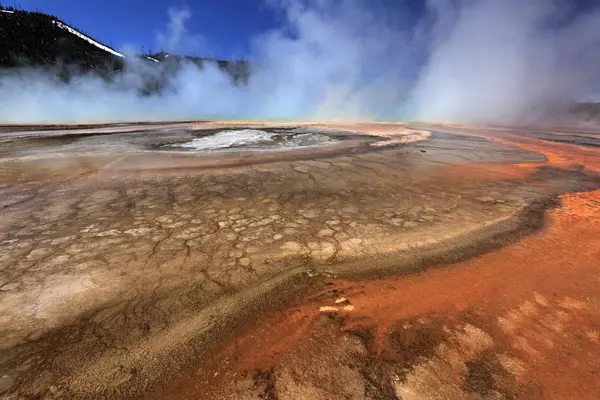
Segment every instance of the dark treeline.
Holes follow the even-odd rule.
[[[55,21],[68,25],[55,16],[37,12],[31,12],[8,7],[3,7],[0,3],[0,10],[5,10],[10,12],[0,12],[0,68],[7,70],[29,67],[43,68],[56,73],[62,80],[68,80],[74,75],[92,73],[109,79],[127,68],[129,64],[139,66],[140,62],[145,64],[144,69],[157,69],[159,77],[154,74],[147,87],[152,87],[151,92],[158,90],[163,86],[160,74],[174,73],[185,62],[191,62],[201,68],[208,62],[216,63],[221,69],[229,74],[235,83],[246,83],[249,75],[249,66],[246,60],[234,61],[219,60],[212,58],[194,57],[170,54],[163,52],[133,56],[134,63],[130,62],[131,56],[125,59],[106,51],[58,26]],[[87,36],[92,37],[73,26],[72,28]],[[152,61],[148,57],[156,59],[159,63]]]

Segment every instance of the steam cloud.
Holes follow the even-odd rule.
[[[428,0],[416,21],[407,10],[390,13],[368,0],[270,0],[268,4],[283,15],[281,27],[252,38],[251,76],[247,85],[234,85],[228,75],[212,64],[200,69],[190,62],[169,77],[170,91],[143,97],[139,90],[158,70],[130,57],[127,70],[109,83],[97,76],[75,77],[68,85],[57,81],[51,73],[30,69],[4,75],[0,80],[0,122],[87,122],[197,118],[334,120],[399,119],[456,122],[497,123],[527,123],[545,119],[568,102],[590,95],[600,82],[600,5],[581,13],[567,0]],[[190,15],[189,9],[171,9],[167,31],[157,34],[157,44],[168,51],[185,53],[197,49],[206,50],[206,41],[200,36],[190,34],[184,24]]]

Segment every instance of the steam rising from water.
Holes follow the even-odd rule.
[[[254,148],[263,151],[270,149],[275,149],[279,150],[292,148],[321,146],[334,143],[338,140],[331,137],[326,134],[313,132],[309,133],[299,133],[293,130],[274,132],[269,132],[261,130],[249,129],[240,129],[238,130],[226,130],[213,134],[193,139],[187,142],[167,145],[168,148],[173,149],[179,148],[197,151],[211,151],[244,148]]]
[[[197,150],[208,150],[232,148],[272,142],[272,138],[273,134],[268,132],[258,130],[246,129],[240,130],[228,130],[204,137],[194,139],[185,143],[169,146],[172,147],[178,147]]]
[[[128,69],[109,84],[97,76],[76,77],[68,86],[39,70],[26,70],[0,79],[0,122],[75,122],[204,118],[337,120],[344,119],[402,119],[461,122],[502,123],[531,122],[546,118],[569,101],[587,96],[600,82],[600,5],[584,13],[576,11],[569,0],[427,0],[423,14],[416,21],[407,10],[390,13],[368,0],[270,0],[269,4],[284,16],[281,27],[253,38],[252,71],[248,85],[233,85],[228,75],[211,65],[202,69],[187,63],[169,78],[170,90],[159,95],[141,96],[138,91],[157,70],[130,58]],[[195,30],[184,26],[189,9],[170,10],[168,29],[157,36],[157,41],[170,50],[190,51],[190,46],[205,46],[202,37],[187,32]]]
[[[434,39],[429,58],[411,94],[415,116],[422,119],[480,122],[530,122],[551,117],[554,110],[561,109],[564,103],[585,97],[593,87],[600,87],[600,49],[598,45],[600,38],[600,6],[585,14],[572,14],[572,2],[547,0],[486,0],[461,3],[470,5],[456,8],[443,4],[439,6],[438,14],[446,13],[453,16],[448,28],[442,29]]]

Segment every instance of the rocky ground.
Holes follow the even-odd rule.
[[[195,398],[548,398],[549,379],[532,379],[531,356],[548,377],[552,351],[565,362],[562,372],[581,381],[593,372],[598,332],[596,298],[591,289],[598,278],[594,240],[598,238],[598,157],[595,132],[570,132],[553,141],[564,130],[520,130],[386,124],[323,125],[309,127],[370,135],[319,147],[265,152],[253,150],[205,153],[158,151],[151,145],[202,128],[230,128],[233,124],[188,123],[163,125],[92,127],[66,131],[5,128],[0,136],[0,215],[0,393],[6,398]],[[570,136],[585,137],[578,146],[563,143]],[[591,388],[600,388],[593,379],[585,380]],[[581,279],[586,285],[566,290]],[[573,351],[560,353],[563,344]]]

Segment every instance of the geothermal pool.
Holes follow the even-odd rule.
[[[388,138],[338,130],[325,130],[308,127],[265,127],[225,126],[217,128],[200,128],[185,126],[170,126],[137,126],[133,129],[126,126],[121,126],[103,129],[60,129],[23,131],[11,132],[0,138],[0,155],[14,154],[36,156],[70,156],[84,152],[108,152],[123,151],[127,152],[149,151],[172,152],[207,153],[273,151],[289,151],[297,149],[324,147],[344,144],[344,147],[353,147],[381,141],[385,142]]]
[[[516,348],[522,371],[558,380],[552,374],[535,374],[540,364],[552,372],[577,348],[585,362],[568,377],[581,388],[595,370],[596,342],[584,343],[586,329],[593,341],[600,318],[592,299],[597,290],[598,192],[598,147],[555,143],[583,134],[563,129],[548,139],[532,139],[548,129],[408,125],[391,123],[280,125],[209,121],[83,126],[0,126],[0,345],[0,398],[89,398],[208,399],[263,390],[261,385],[338,391],[318,398],[360,398],[375,375],[377,398],[393,398],[389,382],[398,382],[399,391],[409,390],[427,365],[451,365],[457,378],[472,365],[484,365],[508,383],[516,382],[501,362],[523,332],[536,338],[541,325],[556,347],[532,341],[537,356],[531,362]],[[425,337],[413,360],[384,359],[361,338],[373,337],[398,354],[406,354],[403,338]],[[485,349],[472,360],[437,351],[456,344]],[[497,323],[522,314],[518,337],[499,329]],[[452,380],[434,386],[462,394],[464,382]],[[299,383],[285,378],[289,372],[302,377],[307,365],[318,365]],[[467,304],[464,314],[456,315],[453,304]],[[564,330],[552,331],[555,315]],[[371,281],[377,277],[392,275],[393,281]],[[508,398],[521,388],[507,385]],[[370,364],[384,372],[371,375]],[[563,207],[548,210],[566,199]],[[567,337],[563,332],[585,332]]]
[[[194,133],[194,138],[187,141],[163,145],[162,150],[210,151],[245,150],[281,150],[332,145],[343,140],[374,140],[374,136],[363,135],[341,131],[331,131],[309,130],[305,128],[283,128],[261,129],[242,128],[238,129],[212,130],[207,131],[203,130]]]

